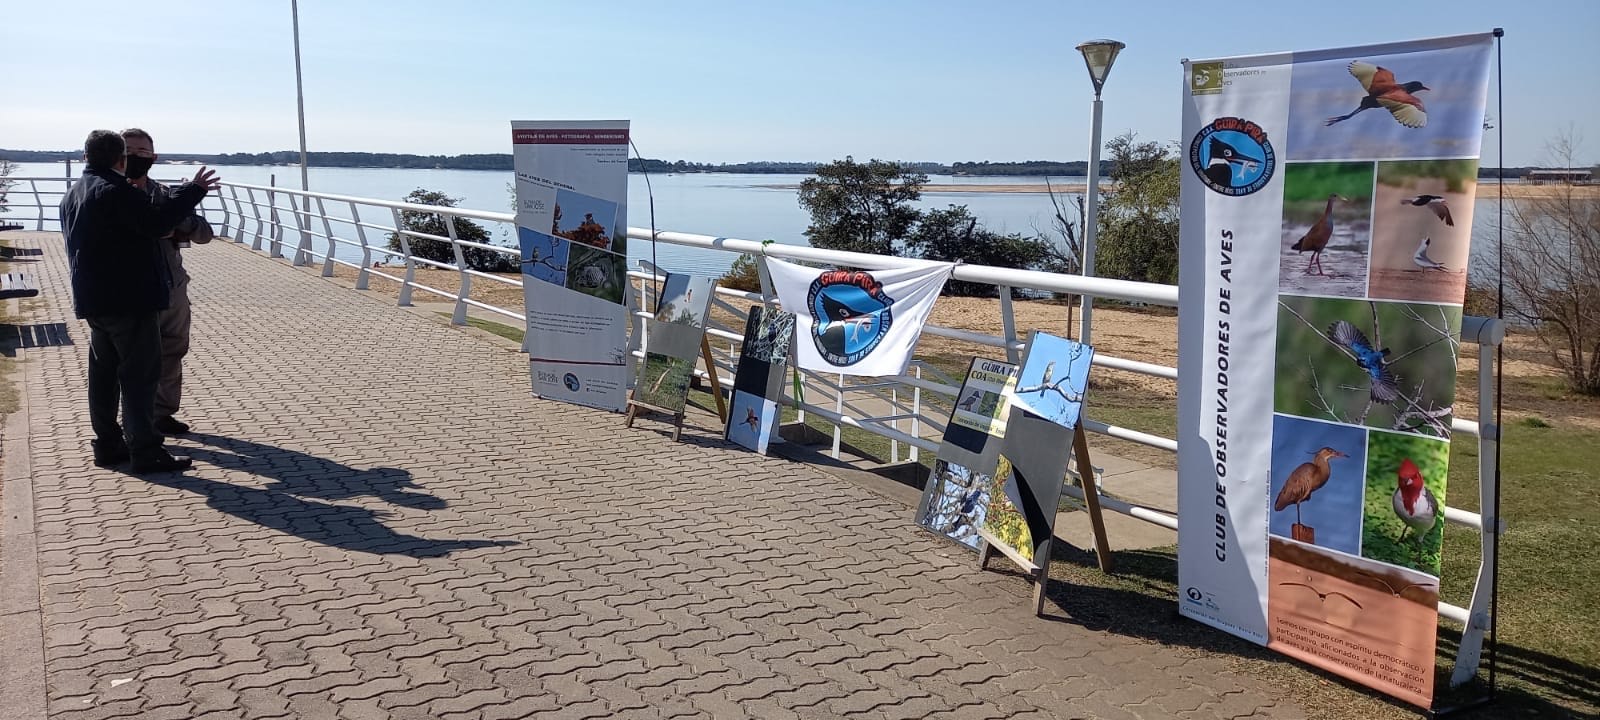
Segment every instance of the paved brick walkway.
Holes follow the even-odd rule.
[[[806,465],[755,456],[707,438],[672,444],[656,422],[625,431],[619,416],[530,398],[524,355],[225,243],[190,250],[196,316],[184,415],[202,434],[175,444],[198,461],[193,472],[145,480],[91,467],[82,387],[87,330],[70,316],[65,259],[56,234],[10,233],[13,243],[46,248],[38,271],[49,307],[33,310],[32,322],[67,321],[77,345],[24,350],[25,411],[25,445],[9,436],[7,466],[32,470],[6,479],[4,641],[2,717],[136,718],[921,717],[1302,717],[1254,680],[1230,672],[1230,660],[1030,617],[1027,586],[1017,578],[974,571],[971,557],[915,529],[908,509]]]

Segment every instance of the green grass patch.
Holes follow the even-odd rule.
[[[468,316],[467,325],[493,334],[520,344],[524,341],[525,332],[523,329],[501,323]],[[450,313],[436,313],[444,317],[451,317]]]

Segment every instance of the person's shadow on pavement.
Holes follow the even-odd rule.
[[[370,496],[413,509],[436,510],[447,506],[444,500],[419,491],[409,472],[395,468],[358,469],[309,454],[239,439],[197,433],[186,437],[209,447],[189,448],[190,457],[220,468],[238,470],[273,480],[261,489],[180,474],[147,477],[148,482],[204,495],[209,507],[266,527],[329,546],[380,554],[399,554],[414,557],[441,557],[457,550],[514,545],[514,541],[480,540],[432,540],[396,532],[379,521],[384,512],[324,501]]]

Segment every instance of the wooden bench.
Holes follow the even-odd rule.
[[[34,286],[31,276],[19,273],[7,273],[0,277],[0,299],[21,298],[33,297],[39,294],[38,288]]]

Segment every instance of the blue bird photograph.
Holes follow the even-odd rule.
[[[1279,254],[1279,286],[1282,291],[1334,296],[1359,297],[1365,294],[1372,226],[1371,214],[1374,168],[1371,162],[1290,163],[1285,169],[1283,210]]]
[[[564,239],[519,226],[518,235],[521,257],[522,273],[541,281],[563,286],[566,282],[566,269],[569,252],[568,242]]]
[[[1274,403],[1275,412],[1311,419],[1445,438],[1450,435],[1460,338],[1461,309],[1454,306],[1290,296],[1279,296]]]

